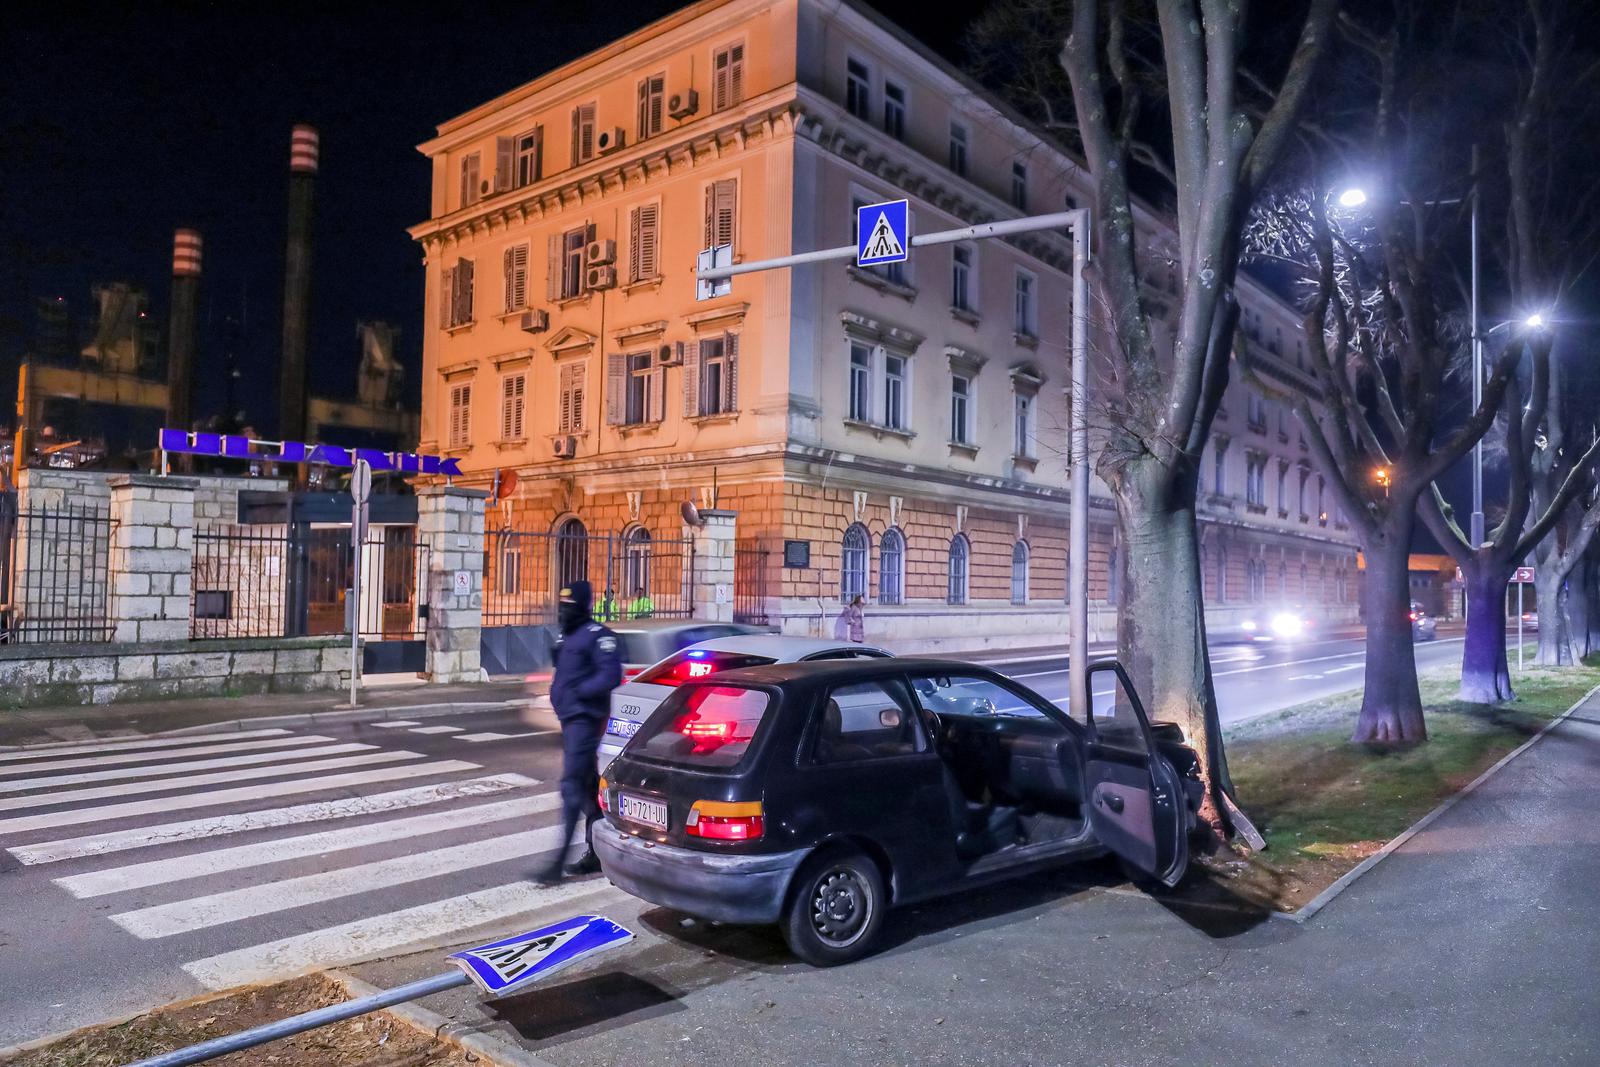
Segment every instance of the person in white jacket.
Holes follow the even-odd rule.
[[[860,643],[864,642],[864,613],[862,597],[858,594],[852,597],[851,601],[836,618],[833,635],[836,640]]]

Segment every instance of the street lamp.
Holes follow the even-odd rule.
[[[1386,467],[1378,467],[1375,472],[1375,479],[1384,489],[1386,499],[1388,496],[1391,483],[1391,471]]]
[[[1362,189],[1353,187],[1343,191],[1337,198],[1340,205],[1346,208],[1355,208],[1364,205],[1368,199],[1368,194]]]

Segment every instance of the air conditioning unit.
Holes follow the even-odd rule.
[[[546,331],[549,327],[549,317],[546,309],[531,309],[523,312],[520,321],[520,327],[523,331],[534,333]]]
[[[585,250],[585,266],[596,266],[614,263],[616,258],[616,241],[611,239],[598,239],[587,243]]]
[[[668,113],[674,119],[683,119],[695,113],[698,109],[698,92],[692,88],[684,92],[673,94],[668,101]]]
[[[623,147],[625,138],[625,130],[620,126],[599,132],[596,143],[599,154],[606,154],[616,151]]]
[[[600,265],[587,268],[585,287],[590,290],[601,290],[615,287],[617,283],[617,271],[614,265]]]
[[[569,435],[555,438],[553,443],[555,458],[574,458],[576,454],[576,437]]]
[[[682,365],[685,359],[686,345],[683,341],[666,344],[660,346],[657,355],[657,366],[669,366]]]

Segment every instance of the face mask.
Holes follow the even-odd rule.
[[[581,626],[587,619],[587,613],[576,604],[563,602],[558,606],[558,621],[563,634],[570,634]]]

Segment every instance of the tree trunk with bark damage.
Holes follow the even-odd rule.
[[[1511,569],[1489,552],[1482,551],[1462,566],[1467,598],[1467,616],[1458,699],[1469,703],[1496,704],[1514,699],[1506,651],[1507,630],[1504,606]]]

